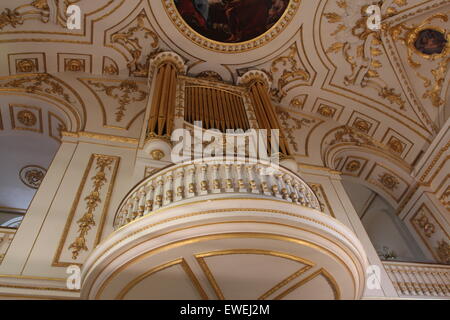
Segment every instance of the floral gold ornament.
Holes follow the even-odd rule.
[[[435,20],[440,20],[444,22],[448,22],[448,14],[439,13],[431,16],[424,20],[421,24],[417,25],[408,26],[404,23],[398,25],[390,29],[390,34],[394,40],[399,40],[405,44],[408,50],[408,61],[411,66],[416,68],[422,65],[414,59],[414,54],[428,60],[436,60],[447,56],[450,52],[450,34],[443,29],[429,25]]]
[[[144,11],[140,12],[134,20],[132,26],[127,29],[114,33],[111,37],[112,44],[118,44],[125,48],[130,54],[131,58],[127,58],[128,61],[127,66],[131,75],[138,77],[147,77],[148,73],[150,60],[159,53],[158,46],[159,48],[159,39],[156,33],[145,25],[148,19]],[[150,48],[150,52],[144,52],[144,48]],[[147,43],[151,41],[148,46],[142,43]]]
[[[351,160],[345,167],[346,171],[350,172],[354,172],[358,171],[361,167],[362,166],[360,161],[355,160]]]
[[[371,127],[371,124],[363,119],[357,118],[352,126],[359,130],[367,134],[368,134]]]
[[[16,71],[20,73],[28,73],[37,72],[38,70],[37,63],[37,59],[17,59],[16,62]]]
[[[14,9],[6,8],[0,13],[0,30],[9,27],[15,28],[19,25],[23,25],[25,21],[30,20],[39,20],[44,23],[48,23],[50,15],[50,11],[47,0],[35,0],[28,4],[20,5]]]
[[[431,61],[438,61],[437,66],[430,71],[433,79],[417,71],[417,76],[424,81],[424,86],[426,90],[422,98],[429,99],[434,107],[439,107],[444,104],[441,93],[445,84],[445,78],[450,60],[448,56],[450,53],[450,32],[438,27],[432,26],[431,23],[435,20],[439,20],[444,22],[448,22],[448,14],[440,13],[431,16],[424,20],[421,24],[417,25],[408,26],[404,23],[395,26],[390,29],[390,33],[393,39],[401,41],[406,47],[408,51],[408,56],[407,60],[410,66],[417,69],[423,65],[416,57]]]
[[[20,170],[19,175],[22,182],[27,186],[34,189],[38,189],[43,180],[45,176],[47,171],[42,167],[35,165],[28,165],[30,166],[26,166]]]
[[[93,86],[100,89],[99,91],[104,92],[108,96],[118,101],[119,105],[115,114],[117,122],[121,122],[123,119],[127,110],[127,106],[134,102],[139,102],[144,101],[148,94],[144,91],[139,89],[139,87],[136,81],[126,80],[122,81],[119,85],[114,85],[108,86],[103,83],[99,82],[94,82],[89,79],[88,83]]]
[[[404,144],[401,141],[395,137],[391,137],[387,145],[391,151],[398,154],[402,154],[405,148]]]
[[[439,200],[445,208],[449,211],[450,211],[450,186],[447,186],[447,187],[443,193],[440,197]]]
[[[398,186],[400,182],[399,183],[398,179],[390,174],[386,173],[383,173],[383,174],[379,176],[379,181],[383,186],[389,190],[395,190]]]
[[[401,109],[405,109],[405,103],[400,94],[396,92],[394,88],[390,88],[380,77],[379,70],[384,66],[378,57],[384,54],[382,43],[380,30],[370,30],[367,25],[367,21],[368,17],[361,15],[365,11],[366,5],[349,5],[347,0],[338,0],[336,2],[338,9],[334,12],[323,13],[329,24],[338,24],[335,30],[331,35],[339,40],[331,44],[325,52],[329,54],[341,53],[346,62],[351,68],[351,73],[343,77],[345,85],[358,85],[363,88],[368,87],[374,89],[378,92],[379,96],[387,100],[392,104],[397,104]]]
[[[302,118],[300,119],[294,117],[288,112],[282,110],[279,107],[276,111],[279,117],[281,126],[283,127],[283,131],[286,133],[286,137],[296,152],[300,151],[299,150],[297,141],[295,137],[295,130],[300,130],[305,127],[308,127],[317,122],[313,119]],[[289,122],[289,121],[295,122],[293,126]]]
[[[332,107],[325,105],[319,106],[318,113],[324,117],[329,118],[333,118],[336,112],[336,109]]]
[[[89,195],[84,199],[86,203],[86,211],[82,217],[77,222],[79,228],[77,237],[73,243],[67,248],[72,251],[72,259],[77,260],[78,257],[81,251],[87,251],[88,249],[86,242],[86,237],[88,233],[96,224],[94,217],[94,213],[102,200],[100,198],[100,192],[106,182],[107,184],[106,172],[112,170],[112,165],[114,161],[113,157],[97,155],[96,160],[96,174],[91,179],[93,182],[93,188]]]
[[[203,79],[211,81],[217,81],[222,82],[223,80],[222,76],[218,73],[214,71],[204,71],[200,73],[195,77],[198,78]]]
[[[295,42],[289,49],[287,54],[276,58],[271,64],[270,71],[264,71],[269,77],[271,82],[277,83],[277,87],[271,89],[271,95],[276,102],[281,102],[283,98],[287,96],[289,89],[286,87],[296,81],[306,82],[310,80],[311,77],[308,71],[301,67],[301,60],[299,63],[296,58],[298,54],[298,49]]]
[[[0,88],[6,88],[23,89],[28,93],[32,93],[53,94],[58,96],[62,98],[65,102],[69,103],[73,103],[71,99],[69,94],[65,90],[65,89],[55,78],[48,74],[33,74],[31,75],[25,75],[18,78],[14,78],[4,83],[0,84]]]
[[[302,109],[306,101],[307,97],[307,95],[300,95],[293,98],[290,103],[290,106],[298,109]]]
[[[446,264],[450,264],[450,247],[449,243],[445,240],[441,240],[438,244],[437,251],[439,258],[441,262]]]
[[[32,127],[36,125],[37,121],[37,118],[34,113],[31,112],[27,110],[22,110],[18,112],[17,116],[17,120],[22,124],[28,127]]]
[[[64,61],[64,69],[65,71],[74,72],[85,72],[85,60],[81,59],[66,58]]]
[[[429,238],[434,234],[436,229],[435,228],[434,224],[431,223],[428,218],[425,214],[422,214],[422,216],[416,219],[416,222],[420,228],[422,228],[423,231],[425,235]]]
[[[119,69],[116,62],[110,58],[105,56],[104,58],[103,56],[103,74],[106,75],[118,75],[119,73]]]
[[[151,153],[151,155],[153,159],[154,160],[159,161],[165,157],[165,156],[164,152],[158,149],[157,150],[153,150]]]

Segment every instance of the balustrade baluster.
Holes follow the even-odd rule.
[[[183,200],[184,198],[184,194],[185,188],[184,183],[185,185],[184,177],[185,179],[185,174],[184,167],[182,167],[176,171],[176,180],[175,185],[176,191],[175,200],[178,201]]]

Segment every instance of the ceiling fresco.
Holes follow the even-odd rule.
[[[260,36],[273,27],[280,19],[288,7],[289,0],[224,0],[174,0],[177,10],[184,20],[190,27],[203,36],[212,40],[231,43],[248,41]]]

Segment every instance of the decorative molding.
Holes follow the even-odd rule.
[[[11,128],[14,130],[30,131],[39,133],[43,133],[43,125],[42,112],[41,108],[33,106],[20,104],[9,104],[10,112]]]
[[[0,13],[0,31],[7,27],[15,28],[19,25],[23,25],[25,21],[30,20],[36,20],[40,21],[44,23],[48,23],[50,19],[50,8],[46,0],[34,0],[29,4],[19,6],[14,9],[6,8]]]
[[[128,52],[127,61],[127,66],[129,70],[129,75],[137,77],[147,77],[148,75],[150,60],[160,52],[159,45],[159,36],[151,29],[151,25],[143,9],[133,20],[124,27],[110,35],[110,47],[114,48],[117,46],[124,48]],[[149,42],[150,39],[151,41],[148,46],[143,44]]]
[[[95,247],[100,241],[106,217],[109,207],[110,197],[121,157],[97,154],[92,154],[86,168],[73,203],[57,250],[52,265],[55,266],[67,266],[73,264],[81,264],[80,260],[83,260],[87,255],[82,252],[87,252]],[[96,231],[95,237],[89,234],[92,229]],[[86,209],[83,209],[81,200],[84,200]],[[68,243],[68,237],[74,237],[75,239]],[[72,255],[68,255],[64,249],[70,251]],[[72,221],[77,217],[76,226]],[[88,181],[92,181],[91,187],[89,187]],[[65,260],[64,262],[60,261],[61,258]]]
[[[63,131],[62,134],[63,137],[79,138],[81,137],[99,140],[124,143],[136,145],[138,144],[138,139],[132,138],[123,137],[119,136],[102,134],[89,132],[84,131],[75,133],[73,132],[69,132]]]
[[[434,214],[425,203],[422,203],[415,213],[411,216],[409,220],[415,230],[431,253],[439,263],[450,264],[449,249],[448,240],[450,237],[447,231],[441,223],[439,222]]]
[[[299,50],[295,42],[288,50],[287,52],[279,56],[271,62],[270,71],[264,70],[269,77],[272,83],[276,84],[275,88],[271,88],[270,92],[273,100],[277,102],[280,102],[288,95],[289,91],[299,85],[298,82],[308,85],[312,77],[309,71],[304,66],[299,55]]]
[[[20,180],[27,186],[33,189],[38,189],[42,182],[47,172],[48,171],[44,168],[40,166],[36,165],[29,165],[22,168],[19,173]]]
[[[277,37],[289,24],[293,19],[295,17],[300,6],[301,0],[291,0],[288,7],[283,15],[274,26],[263,34],[256,38],[248,41],[237,43],[227,43],[211,40],[201,35],[190,27],[184,20],[178,12],[173,0],[161,0],[163,4],[162,4],[167,14],[179,32],[183,34],[188,39],[197,45],[207,50],[224,53],[239,53],[255,49],[267,44]]]
[[[115,121],[120,123],[123,119],[127,110],[128,105],[136,102],[140,102],[144,101],[147,97],[147,92],[140,89],[136,81],[128,80],[121,81],[118,85],[106,85],[101,82],[95,82],[91,80],[87,80],[88,84],[97,88],[99,92],[104,92],[107,96],[112,98],[117,101],[119,105],[117,106],[115,115],[116,115]]]

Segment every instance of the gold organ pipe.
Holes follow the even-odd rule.
[[[175,112],[176,89],[177,81],[177,69],[175,65],[166,62],[157,67],[156,75],[154,80],[155,84],[151,106],[150,115],[148,125],[148,132],[160,136],[171,136],[173,129],[173,124]]]
[[[198,121],[203,121],[203,125],[204,129],[218,129],[223,132],[227,129],[239,129],[248,130],[250,126],[242,97],[235,93],[213,87],[192,85],[186,87],[186,102],[185,120],[191,123]]]
[[[233,101],[233,108],[234,108],[238,124],[238,128],[240,129],[245,130],[244,126],[245,126],[240,108],[239,107],[238,97],[235,95],[231,95],[231,97]]]
[[[159,110],[161,91],[162,81],[163,71],[162,69],[158,69],[155,81],[156,81],[151,108],[150,116],[149,121],[149,132],[153,132],[155,133],[157,122]]]
[[[174,66],[170,64],[169,66],[170,70],[170,74],[169,97],[169,107],[167,110],[167,132],[171,134],[173,131],[174,122],[175,110],[176,88],[176,71]]]
[[[244,130],[248,130],[249,128],[249,122],[246,110],[243,99],[239,97],[238,98],[238,110],[240,110],[242,118],[243,124],[244,122]]]
[[[218,111],[220,126],[220,128],[219,128],[222,132],[225,130],[226,126],[226,122],[225,111],[224,111],[221,103],[220,102],[220,93],[223,91],[216,91],[215,97],[216,99],[216,105],[215,105]]]
[[[270,137],[271,139],[270,129],[280,129],[280,142],[279,144],[280,152],[286,155],[291,155],[286,141],[273,106],[267,91],[267,89],[262,82],[258,81],[254,81],[250,86],[250,91],[252,99],[254,103],[255,111],[257,118],[259,124],[261,128],[268,130],[269,148],[271,142]]]
[[[231,124],[230,120],[230,116],[229,111],[226,106],[225,93],[224,91],[220,91],[219,93],[220,97],[220,106],[224,113],[224,117],[225,125],[224,131],[227,129],[225,128],[229,128]]]
[[[166,120],[166,115],[168,104],[168,97],[169,93],[168,92],[170,81],[169,76],[170,78],[170,70],[168,65],[165,63],[162,67],[164,76],[163,77],[163,86],[162,95],[159,108],[158,123],[158,130],[157,135],[162,136],[164,131],[164,127]]]
[[[213,114],[213,120],[214,118],[213,125],[215,129],[220,129],[220,125],[219,123],[220,119],[216,101],[217,90],[210,90],[211,94],[211,106]]]
[[[213,123],[211,121],[212,116],[211,111],[211,104],[210,93],[210,89],[206,88],[204,88],[205,99],[205,103],[204,107],[205,113],[206,127],[208,129],[212,127],[213,125]]]

